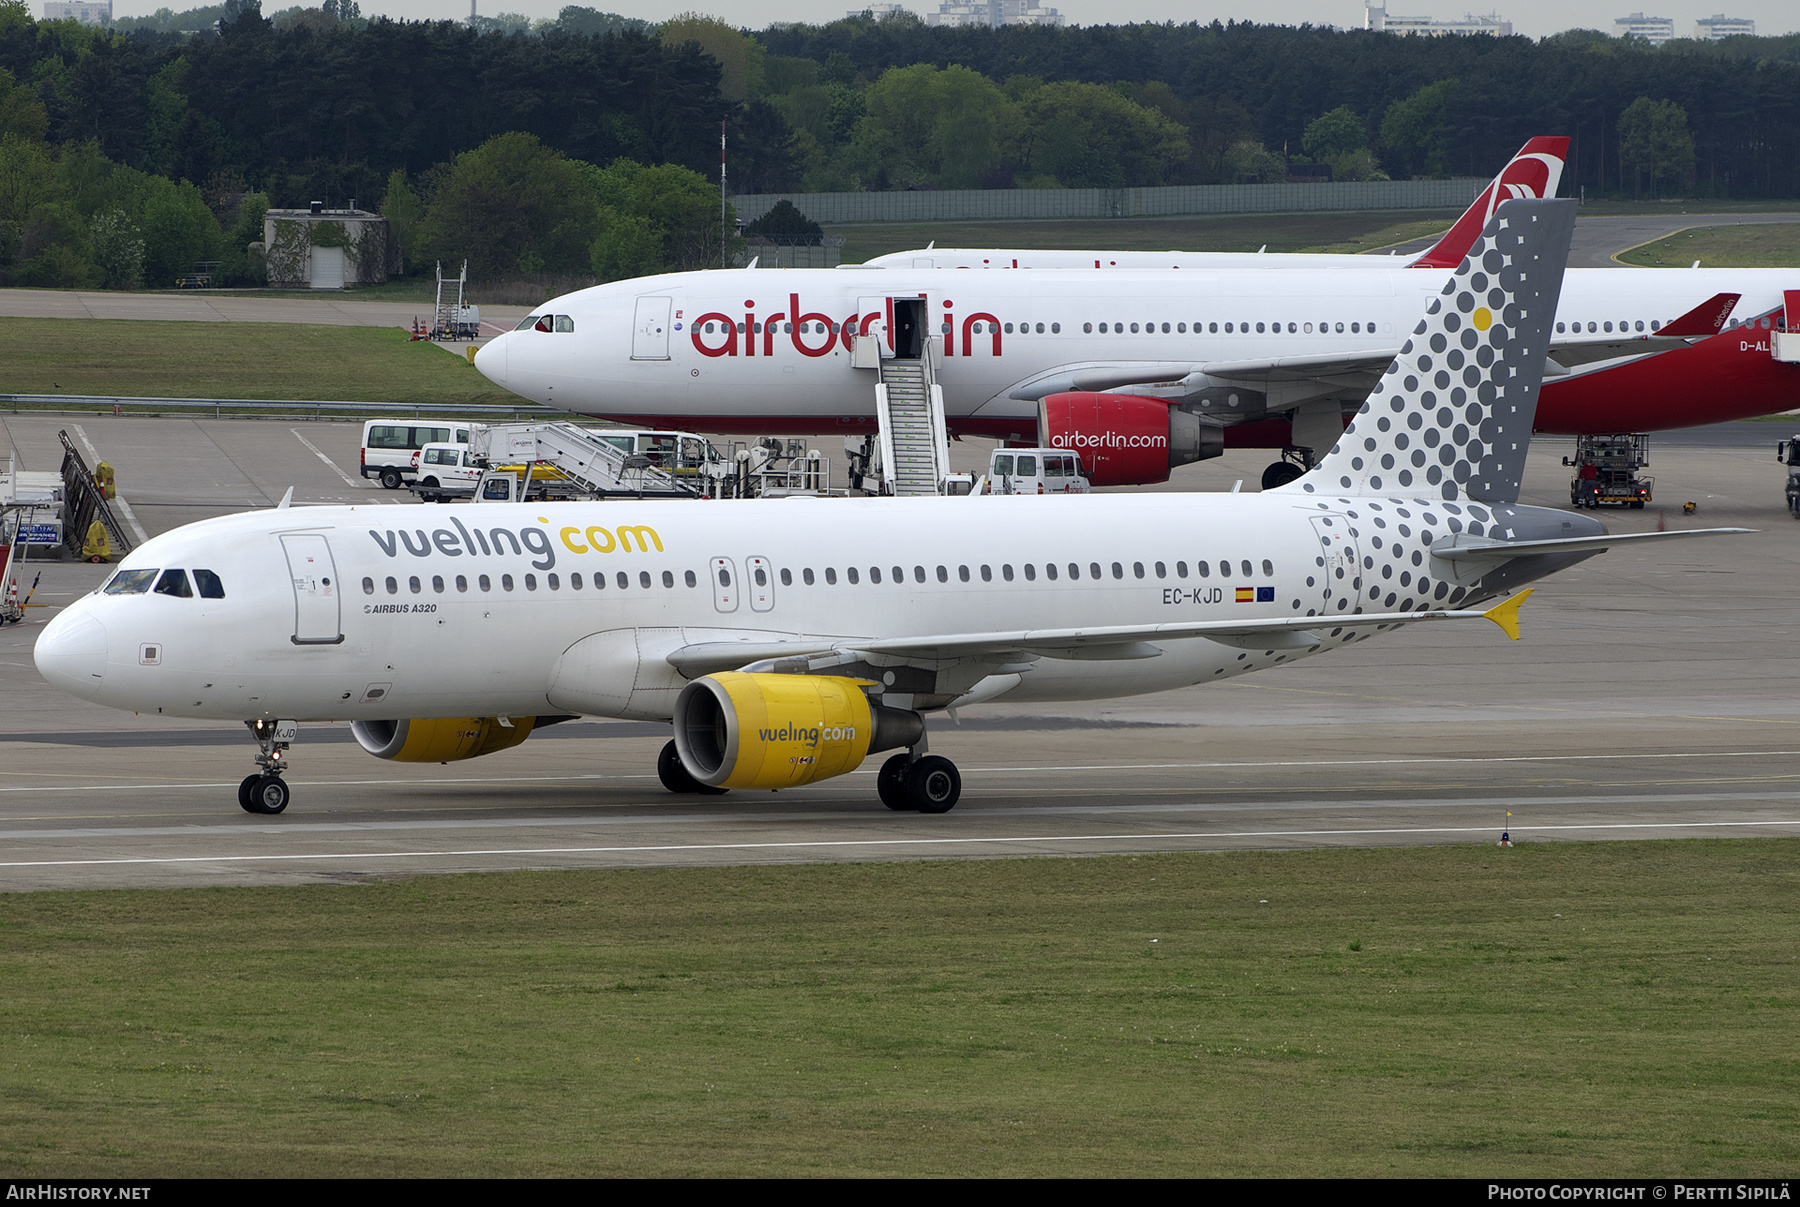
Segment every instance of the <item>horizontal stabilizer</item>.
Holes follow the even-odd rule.
[[[1734,293],[1719,293],[1663,327],[1657,334],[1664,338],[1701,338],[1713,336],[1721,331],[1742,295]]]
[[[1742,528],[1713,528],[1709,529],[1610,535],[1591,537],[1508,542],[1460,534],[1438,541],[1430,549],[1432,557],[1451,561],[1481,559],[1496,560],[1551,554],[1597,552],[1622,545],[1641,542],[1707,536],[1747,534],[1758,530]]]

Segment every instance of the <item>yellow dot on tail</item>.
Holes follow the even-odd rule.
[[[1473,312],[1472,321],[1477,330],[1484,331],[1488,330],[1493,322],[1493,315],[1486,307],[1479,307]]]

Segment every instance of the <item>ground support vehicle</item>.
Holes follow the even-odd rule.
[[[1648,464],[1648,435],[1639,434],[1578,435],[1575,456],[1563,459],[1563,464],[1577,469],[1571,484],[1571,503],[1578,507],[1620,506],[1641,509],[1652,499],[1654,477],[1638,477],[1638,470]]]
[[[1090,492],[1091,485],[1084,473],[1079,454],[1067,450],[1047,448],[1001,448],[991,453],[987,494],[1082,494]]]
[[[366,479],[374,476],[385,489],[397,490],[418,475],[420,454],[426,445],[437,443],[468,444],[470,426],[467,422],[443,419],[413,420],[373,420],[365,422],[361,442],[360,475]]]

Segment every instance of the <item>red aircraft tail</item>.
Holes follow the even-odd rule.
[[[1454,269],[1459,265],[1499,204],[1508,199],[1553,197],[1557,189],[1570,141],[1568,137],[1537,137],[1530,139],[1477,198],[1439,242],[1409,267]]]

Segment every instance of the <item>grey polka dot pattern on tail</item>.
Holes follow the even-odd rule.
[[[1444,502],[1467,500],[1511,502],[1517,499],[1561,277],[1572,219],[1565,210],[1542,210],[1543,202],[1504,202],[1418,324],[1341,439],[1314,470],[1286,489],[1317,495],[1390,496],[1400,491]]]

